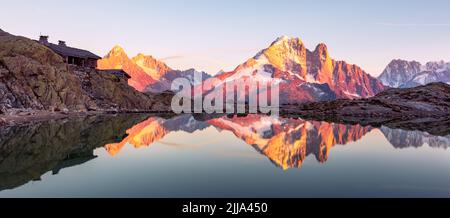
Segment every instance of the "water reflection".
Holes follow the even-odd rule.
[[[127,146],[138,148],[149,146],[161,140],[170,133],[179,132],[192,133],[212,127],[219,131],[232,133],[236,138],[241,140],[269,159],[275,165],[285,170],[292,168],[300,168],[307,157],[311,155],[319,162],[324,163],[328,160],[332,148],[338,145],[343,145],[360,140],[368,133],[378,129],[356,125],[347,125],[287,118],[275,118],[259,115],[250,115],[243,117],[222,117],[212,118],[200,121],[189,115],[166,118],[154,116],[150,117],[143,115],[120,115],[118,116],[100,116],[48,122],[25,126],[20,126],[0,129],[0,190],[16,188],[32,180],[39,180],[42,175],[50,171],[56,175],[61,169],[78,165],[96,158],[93,150],[103,147],[112,156],[116,156]],[[434,136],[424,132],[400,130],[383,127],[380,130],[394,148],[419,147],[427,145],[433,148],[447,148],[450,144],[450,136]]]
[[[53,121],[24,126],[18,126],[0,129],[0,190],[9,189],[22,185],[33,180],[40,180],[41,175],[49,171],[53,171],[56,174],[63,168],[69,167],[81,164],[94,158],[93,151],[97,148],[109,143],[122,140],[124,136],[125,131],[136,123],[141,121],[146,117],[142,116],[118,116],[114,117],[108,116],[104,117],[100,116],[58,121]]]
[[[395,148],[404,148],[413,147],[418,148],[423,146],[427,144],[428,145],[433,148],[442,148],[447,149],[450,145],[450,135],[445,137],[441,136],[435,136],[430,134],[426,132],[414,131],[410,131],[398,129],[392,129],[385,127],[380,128],[384,135]]]

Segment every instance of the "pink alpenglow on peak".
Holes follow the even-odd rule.
[[[172,81],[177,78],[193,78],[195,70],[191,69],[183,71],[172,69],[163,62],[149,55],[145,55],[141,53],[132,58],[127,55],[123,48],[119,46],[115,46],[104,58],[98,61],[98,69],[111,69],[122,70],[129,74],[131,78],[128,81],[129,85],[141,92],[149,92],[158,93],[170,90]],[[210,76],[203,72],[201,72],[204,79],[210,78]],[[195,81],[191,82],[195,84]]]
[[[215,77],[219,79],[223,82],[238,80],[244,81],[249,78],[263,81],[274,80],[280,82],[280,101],[283,103],[293,103],[315,101],[322,101],[333,100],[339,98],[347,98],[351,99],[371,97],[380,92],[385,88],[381,82],[368,74],[358,66],[341,61],[337,61],[332,59],[325,44],[319,44],[313,52],[307,49],[301,39],[282,36],[272,43],[268,48],[264,49],[231,72],[225,72]]]

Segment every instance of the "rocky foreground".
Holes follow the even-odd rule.
[[[63,116],[60,114],[118,112],[139,112],[170,111],[170,102],[172,97],[171,93],[159,94],[150,94],[138,92],[127,84],[127,78],[92,69],[69,67],[61,57],[46,47],[25,37],[15,36],[0,30],[0,124],[26,116],[31,117],[40,117]]]
[[[394,128],[399,128],[411,130],[421,130],[429,132],[436,135],[446,135],[450,134],[450,85],[443,83],[433,83],[426,85],[413,88],[401,89],[389,89],[371,98],[354,100],[339,100],[327,102],[320,102],[297,105],[284,105],[281,111],[282,116],[300,117],[308,119],[321,120],[343,123],[369,125],[377,127],[382,125]]]

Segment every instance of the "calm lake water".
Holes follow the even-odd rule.
[[[173,117],[163,117],[144,115],[118,115],[71,119],[62,121],[54,121],[27,126],[0,129],[0,197],[242,197],[450,197],[450,136],[434,136],[424,132],[346,125],[297,119],[275,118],[258,115],[250,115],[246,117],[220,117],[200,120],[188,115]]]

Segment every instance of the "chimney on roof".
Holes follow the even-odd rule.
[[[48,44],[48,40],[49,36],[40,35],[39,40],[40,43],[46,45]]]
[[[62,46],[66,46],[66,42],[61,40],[59,40],[58,43],[58,45]]]

